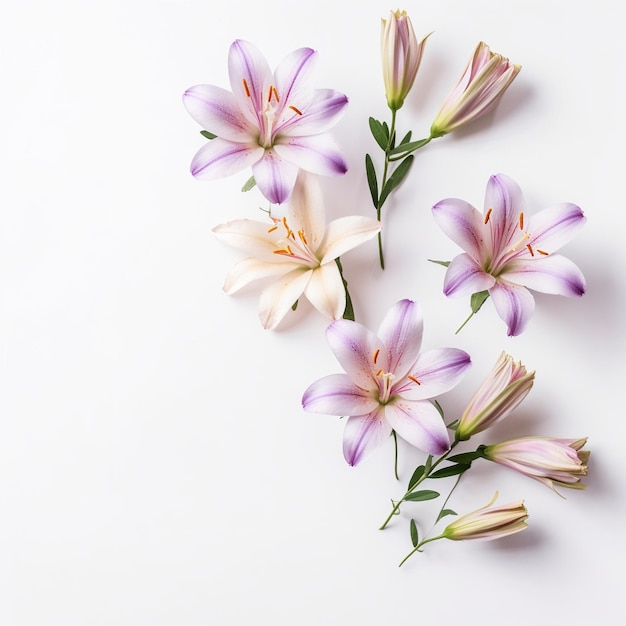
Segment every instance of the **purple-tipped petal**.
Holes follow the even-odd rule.
[[[377,400],[371,393],[358,387],[344,374],[335,374],[324,377],[312,384],[303,394],[302,403],[304,411],[320,414],[343,416],[366,415],[376,410],[379,405]]]
[[[469,254],[464,253],[455,257],[449,265],[445,275],[443,291],[446,296],[459,296],[468,295],[489,289],[494,285],[496,281],[494,277],[483,271]]]
[[[183,96],[183,103],[187,111],[195,121],[199,123],[203,129],[209,130],[214,134],[229,141],[249,143],[255,132],[255,128],[243,114],[233,94],[221,88],[211,85],[197,85],[187,90]]]
[[[488,222],[491,241],[490,246],[492,248],[494,257],[498,256],[504,249],[509,247],[518,226],[519,213],[524,210],[524,199],[521,189],[517,183],[509,177],[503,174],[498,174],[490,177],[487,186],[485,197],[485,217],[490,208],[492,210]]]
[[[435,221],[447,236],[479,263],[483,258],[485,244],[485,237],[488,237],[488,230],[484,224],[484,218],[471,204],[459,199],[450,198],[442,201],[433,206],[432,211]]]
[[[388,356],[388,371],[393,372],[397,379],[403,378],[410,370],[418,357],[422,342],[423,332],[423,318],[419,304],[407,299],[398,302],[390,308],[379,327],[377,335],[384,345]]]
[[[386,350],[376,336],[359,323],[341,319],[330,324],[326,331],[326,338],[333,353],[351,380],[358,386],[365,389],[378,389],[378,384],[375,375],[380,368],[388,372]]]
[[[532,294],[524,287],[502,281],[498,281],[489,291],[491,297],[494,305],[499,316],[507,325],[507,334],[510,336],[516,336],[523,332],[533,313],[535,304]]]
[[[234,174],[252,165],[262,158],[264,150],[260,146],[229,142],[220,138],[215,138],[204,145],[196,154],[192,160],[190,169],[193,176],[201,180],[212,180]]]
[[[586,287],[584,276],[578,267],[570,260],[560,255],[551,255],[546,257],[534,259],[521,259],[510,262],[501,276],[507,281],[519,284],[539,292],[561,295],[571,297],[579,297],[585,293]]]
[[[343,444],[343,449],[344,457],[351,466],[355,466],[367,455],[375,449],[381,446],[391,433],[391,428],[388,423],[383,417],[379,408],[365,416],[353,416],[349,417],[344,431]]]
[[[312,78],[318,59],[318,53],[310,48],[303,47],[292,52],[280,62],[274,73],[275,83],[280,103],[285,111],[291,105],[302,111],[310,104],[314,91],[312,87]]]
[[[314,135],[325,132],[337,123],[343,114],[348,103],[348,98],[343,94],[331,89],[320,89],[315,91],[313,97],[306,106],[302,102],[297,106],[293,103],[293,108],[288,107],[284,110],[280,125],[276,130],[283,136],[301,136],[310,134]]]
[[[281,138],[279,142],[274,145],[275,152],[286,161],[294,164],[301,169],[320,175],[341,175],[347,171],[348,166],[333,137],[327,134],[302,137]]]
[[[443,348],[421,353],[409,373],[412,379],[405,379],[400,387],[395,391],[408,400],[423,400],[435,397],[448,391],[458,384],[471,364],[470,356],[464,351],[453,348]]]
[[[406,441],[419,449],[436,456],[443,454],[451,447],[446,427],[437,409],[428,401],[415,402],[398,400],[384,407],[385,417],[393,429]]]
[[[266,60],[259,50],[252,44],[243,40],[236,40],[229,49],[228,64],[230,82],[233,93],[240,108],[249,121],[259,128],[263,127],[262,113],[273,77],[271,70]]]
[[[527,229],[531,237],[530,242],[534,249],[540,249],[550,254],[554,252],[570,240],[585,223],[586,219],[582,211],[578,206],[571,203],[562,203],[547,208],[532,216],[528,222]]]
[[[280,204],[286,201],[290,196],[295,184],[298,172],[297,166],[281,158],[277,153],[272,150],[266,150],[261,159],[254,164],[252,169],[255,181],[260,191],[271,203]]]

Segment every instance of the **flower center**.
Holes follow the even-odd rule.
[[[273,252],[275,254],[288,257],[299,263],[306,265],[312,269],[320,266],[319,260],[311,248],[305,233],[303,230],[298,230],[296,234],[290,227],[285,216],[282,219],[272,218],[274,225],[268,229],[268,233],[277,232],[278,238],[275,242],[276,248]]]
[[[291,120],[296,116],[302,116],[303,114],[301,110],[295,106],[282,101],[276,88],[274,85],[270,85],[268,91],[267,96],[262,95],[261,109],[257,111],[259,122],[259,145],[267,149],[272,147],[275,137],[285,123]],[[246,96],[252,98],[251,93],[246,79],[242,77],[242,82]]]

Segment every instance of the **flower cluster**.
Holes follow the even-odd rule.
[[[421,307],[415,299],[403,299],[391,306],[375,333],[357,321],[341,261],[343,255],[377,236],[380,268],[385,269],[381,223],[383,205],[410,173],[416,151],[492,111],[521,69],[480,41],[461,75],[421,139],[415,140],[411,129],[398,136],[398,115],[415,83],[430,34],[418,40],[406,11],[392,11],[381,23],[381,54],[383,83],[391,120],[368,119],[372,137],[382,152],[381,164],[370,154],[365,154],[365,174],[375,213],[370,217],[358,214],[327,221],[319,176],[345,174],[348,163],[329,131],[342,117],[349,99],[337,90],[315,88],[312,77],[319,53],[303,47],[286,56],[273,72],[255,45],[239,39],[231,45],[228,57],[230,91],[214,85],[197,85],[184,92],[183,103],[207,140],[192,159],[191,172],[198,179],[211,180],[251,168],[252,174],[241,191],[257,188],[270,204],[261,219],[234,219],[212,229],[219,240],[246,253],[225,278],[224,289],[229,295],[251,283],[262,283],[258,314],[264,329],[275,329],[303,297],[330,321],[325,338],[344,372],[327,375],[309,385],[302,395],[303,411],[346,418],[342,451],[347,464],[357,466],[392,437],[396,447],[395,475],[398,479],[398,436],[426,455],[410,476],[404,495],[395,501],[381,529],[410,504],[440,498],[440,490],[421,488],[425,481],[456,478],[430,529],[446,517],[456,517],[441,530],[422,537],[424,523],[409,518],[409,530],[413,548],[400,564],[432,542],[443,539],[455,541],[501,538],[527,529],[528,512],[522,499],[494,507],[497,494],[488,505],[460,516],[447,505],[462,477],[476,464],[490,462],[513,470],[552,488],[582,489],[590,452],[583,449],[588,439],[523,436],[498,442],[476,442],[476,437],[511,415],[533,387],[535,374],[504,351],[457,419],[447,419],[438,398],[454,389],[472,364],[471,355],[455,347],[421,350],[424,328]],[[530,290],[572,297],[582,296],[587,288],[583,274],[573,262],[556,253],[586,222],[582,210],[573,203],[557,204],[533,214],[527,211],[520,186],[505,174],[495,174],[488,180],[483,212],[462,199],[446,198],[432,206],[433,221],[464,251],[450,261],[434,261],[447,267],[443,282],[444,296],[470,296],[471,318],[489,297],[512,337],[525,332],[536,303]]]

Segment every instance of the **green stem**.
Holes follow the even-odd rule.
[[[380,185],[381,194],[385,186],[389,169],[390,158],[389,154],[392,149],[395,131],[396,117],[396,110],[392,110],[391,122],[389,132],[389,139],[385,153],[385,158],[381,186]],[[382,238],[382,232],[379,231],[378,236],[378,240],[379,258],[381,269],[385,268]],[[380,223],[381,217],[382,204],[379,197],[376,207],[377,218]]]
[[[474,315],[475,313],[473,312],[472,311],[468,317],[455,332],[455,334],[458,334],[463,328],[470,320]]]
[[[445,537],[443,534],[437,536],[423,540],[399,563],[399,568],[416,552],[421,550],[419,549],[426,544],[440,539]]]
[[[456,481],[454,485],[450,491],[443,504],[436,519],[436,523],[440,521],[442,513],[446,507],[447,504],[454,491],[458,485],[461,478],[463,474],[459,474]]]
[[[392,434],[394,439],[394,447],[395,451],[394,456],[394,472],[396,480],[399,480],[398,469],[398,447],[397,434],[395,430],[392,430]]]

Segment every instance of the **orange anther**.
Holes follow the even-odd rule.
[[[378,356],[379,356],[380,350],[381,349],[376,349],[374,354],[373,357],[373,363],[376,364]]]
[[[520,212],[519,217],[519,226],[520,230],[523,230],[524,226],[524,213],[522,212]]]
[[[407,378],[412,381],[418,385],[421,385],[417,378],[413,377],[412,375],[408,375]]]
[[[526,246],[532,257],[533,256],[534,258],[534,252],[532,248],[531,244],[527,244]]]
[[[245,78],[242,78],[242,81],[245,92],[247,97],[250,97],[250,91],[247,82]]]
[[[289,108],[291,109],[297,114],[301,116],[304,114],[299,110],[299,109],[292,105],[290,105]]]
[[[489,220],[490,216],[492,212],[492,208],[489,208],[485,216],[484,220],[484,224],[487,224]]]

